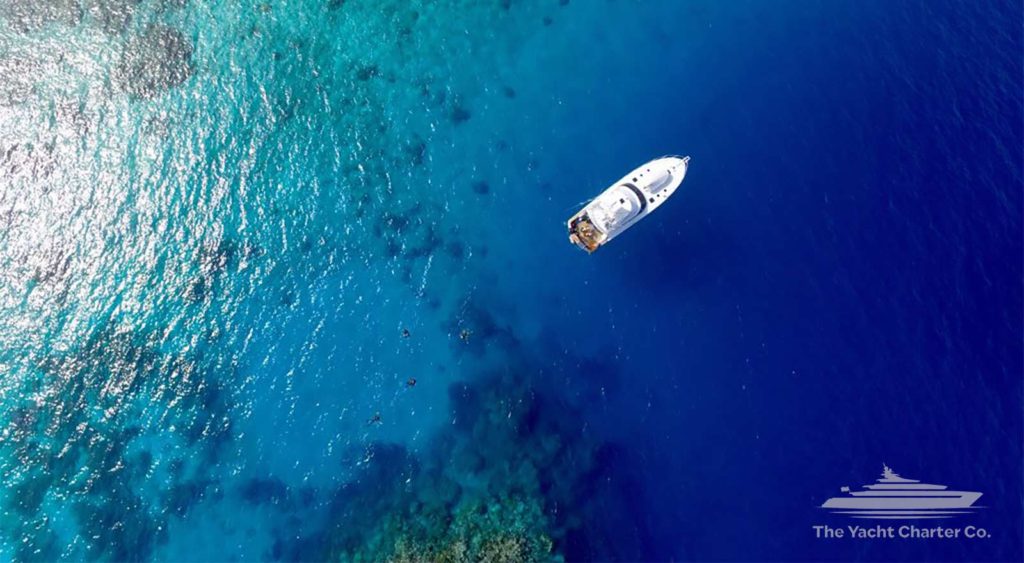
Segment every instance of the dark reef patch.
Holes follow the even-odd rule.
[[[469,120],[472,116],[469,110],[460,104],[453,105],[450,115],[450,119],[453,124],[459,125]]]
[[[399,278],[403,283],[408,284],[412,283],[413,277],[413,271],[411,266],[407,263],[400,268],[400,274]]]
[[[461,261],[466,257],[465,245],[459,241],[451,241],[445,245],[445,251],[449,257],[456,261]]]
[[[14,430],[0,446],[6,458],[19,460],[18,477],[8,476],[8,505],[22,516],[21,523],[0,525],[4,540],[46,550],[55,532],[49,521],[35,518],[47,502],[70,502],[80,538],[88,544],[90,557],[125,561],[147,559],[166,537],[169,516],[185,514],[193,504],[218,487],[206,474],[230,440],[229,396],[222,391],[223,379],[234,373],[208,365],[201,348],[189,355],[168,354],[160,349],[161,331],[141,332],[108,325],[65,354],[47,357],[38,362],[38,378],[24,383],[24,392],[47,397],[44,403],[27,402],[5,426]],[[154,481],[148,471],[155,466],[167,467],[167,479]],[[175,447],[157,452],[145,447],[155,439]],[[154,413],[159,413],[161,423],[154,427],[139,425]],[[172,451],[184,453],[188,460],[162,458]]]
[[[426,225],[424,233],[418,237],[418,242],[415,244],[406,245],[406,249],[404,255],[407,258],[420,258],[428,256],[434,253],[443,244],[443,240],[437,233],[437,229],[432,225]]]
[[[274,478],[252,478],[245,483],[241,488],[239,492],[243,500],[250,504],[262,504],[266,503],[279,504],[287,502],[290,497],[290,492],[286,484],[278,479]]]
[[[417,135],[405,143],[404,151],[410,163],[416,166],[422,165],[426,156],[428,147],[426,143]]]
[[[385,246],[385,255],[391,258],[399,256],[402,250],[401,244],[395,240],[391,239],[386,241]]]
[[[198,302],[204,301],[209,296],[209,283],[205,276],[200,275],[193,280],[186,292],[186,297],[189,301]]]
[[[356,80],[364,82],[376,77],[380,76],[380,71],[378,66],[374,64],[360,66],[355,72]]]
[[[166,25],[152,24],[140,35],[131,38],[125,47],[115,73],[115,79],[121,90],[133,96],[144,98],[152,98],[184,83],[194,72],[192,61],[193,47],[180,31]]]
[[[189,510],[193,506],[199,502],[207,491],[209,486],[212,482],[207,481],[187,480],[173,484],[165,493],[163,500],[164,507],[171,513],[180,517],[185,515]]]
[[[291,290],[285,290],[281,295],[279,302],[282,306],[289,307],[293,306],[298,300],[296,292]]]
[[[490,193],[490,186],[488,182],[484,180],[477,180],[472,183],[471,186],[473,192],[479,195],[484,195]]]
[[[419,208],[415,207],[408,212],[403,214],[386,211],[380,214],[374,226],[375,235],[379,237],[385,237],[390,234],[402,235],[411,227],[412,223],[411,215],[415,214]]]
[[[427,220],[430,214],[421,203],[416,203],[407,209],[399,211],[384,211],[377,215],[373,225],[373,234],[382,241],[384,254],[391,258],[401,257],[408,260],[413,260],[430,256],[444,245],[444,241],[433,222]]]

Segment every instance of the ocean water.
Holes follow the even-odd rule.
[[[175,0],[0,0],[0,560],[95,560],[1020,560],[1024,553],[1024,409],[1022,327],[1024,138],[1022,8],[1013,2],[669,0],[269,0],[262,2]],[[986,540],[829,541],[815,538],[812,525],[850,523],[818,508],[842,486],[872,482],[884,462],[908,477],[984,493],[981,510],[955,521],[988,529]],[[590,257],[565,242],[564,219],[631,167],[666,153],[689,154],[692,163],[680,193],[642,224]]]

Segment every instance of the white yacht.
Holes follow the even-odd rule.
[[[983,494],[978,492],[946,490],[948,486],[922,483],[918,480],[903,478],[887,466],[883,465],[882,478],[877,480],[875,484],[864,485],[862,491],[850,491],[850,487],[844,487],[840,490],[847,495],[830,498],[821,506],[834,512],[865,518],[941,518],[967,511]]]
[[[671,196],[683,181],[690,157],[664,156],[642,165],[625,176],[591,201],[568,221],[569,238],[571,242],[590,253],[614,238],[649,214]]]

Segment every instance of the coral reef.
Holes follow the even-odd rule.
[[[387,556],[388,560],[403,563],[430,561],[449,563],[480,561],[503,563],[547,561],[558,558],[552,553],[553,542],[546,533],[546,521],[539,499],[516,497],[493,497],[485,501],[477,499],[460,504],[451,516],[435,514],[413,514],[409,520],[393,519],[389,522],[398,528],[387,532],[396,538],[393,551]],[[424,519],[430,523],[441,522],[440,526],[427,527],[417,524]]]
[[[439,370],[465,369],[472,382],[451,387],[454,423],[416,454],[394,445],[374,444],[359,477],[340,488],[304,486],[256,470],[240,487],[218,476],[232,433],[234,359],[213,340],[230,329],[197,320],[188,352],[176,353],[159,334],[119,325],[79,339],[39,364],[37,377],[20,390],[26,399],[3,417],[9,435],[0,450],[22,466],[0,466],[9,490],[2,497],[13,517],[0,525],[3,540],[22,549],[15,559],[89,558],[135,560],[156,557],[174,519],[197,512],[195,504],[227,498],[298,522],[267,533],[278,536],[265,555],[276,559],[495,561],[552,560],[580,524],[565,517],[577,506],[602,447],[586,439],[574,410],[537,387],[543,370],[528,361],[513,332],[480,305],[455,306],[437,291],[423,295],[423,305],[446,316],[453,352],[472,367],[439,366]],[[446,262],[461,263],[487,254],[486,246],[461,234],[441,191],[421,187],[451,130],[471,130],[489,114],[470,83],[453,80],[447,64],[451,55],[494,40],[492,30],[508,16],[489,3],[426,4],[325,0],[319,8],[342,32],[324,35],[284,17],[240,18],[235,36],[247,43],[224,60],[247,65],[266,94],[265,104],[224,113],[211,101],[210,116],[240,122],[210,129],[201,107],[195,115],[163,111],[143,116],[143,130],[156,140],[188,131],[213,131],[206,140],[217,160],[185,167],[228,179],[244,175],[229,163],[250,162],[231,150],[253,138],[252,168],[244,171],[253,193],[254,228],[285,223],[298,237],[278,246],[262,232],[217,236],[207,243],[193,240],[192,269],[183,272],[178,296],[191,311],[214,303],[228,309],[233,277],[277,263],[271,303],[300,309],[318,275],[383,264],[407,283],[423,278],[432,262],[436,277]],[[14,0],[0,4],[3,16],[25,30],[62,22],[123,49],[111,82],[129,96],[152,99],[186,82],[199,65],[206,71],[200,91],[219,79],[218,87],[241,87],[209,53],[224,45],[187,26],[189,37],[204,37],[200,54],[180,30],[148,21],[183,22],[174,13],[158,19],[146,11],[156,5],[161,13],[184,6],[185,1]],[[21,143],[0,149],[0,170],[44,178],[57,163],[42,144]],[[34,285],[67,286],[68,256],[56,254],[39,264]],[[18,78],[0,86],[0,105],[19,105],[35,94],[32,80]],[[84,103],[54,109],[83,136],[106,126],[73,113],[97,111]],[[481,196],[495,194],[505,181],[460,175],[450,182]],[[452,7],[474,22],[472,34],[444,33],[446,21],[462,29],[462,18],[447,17]],[[475,364],[492,350],[515,367],[493,371]],[[33,65],[12,56],[0,59],[0,68],[28,76]],[[329,506],[328,524],[300,518]],[[177,101],[171,96],[158,102],[126,105],[141,111]],[[414,100],[395,98],[396,82],[412,91]],[[395,116],[408,105],[416,119],[407,124]],[[239,132],[229,145],[219,145],[222,131]],[[307,189],[289,199],[289,180]],[[311,129],[323,138],[322,147],[308,144]],[[270,3],[245,9],[270,14]],[[85,539],[69,544],[68,530]],[[446,48],[428,48],[443,36]],[[515,89],[505,87],[504,97],[516,98]],[[266,57],[266,67],[246,57]],[[375,47],[350,52],[355,44]]]
[[[205,493],[216,490],[216,483],[207,476],[208,468],[217,462],[232,432],[227,399],[201,355],[179,355],[162,352],[155,336],[110,326],[96,333],[78,349],[39,361],[39,377],[24,384],[25,403],[5,422],[1,459],[18,462],[0,465],[4,480],[11,488],[4,507],[19,517],[0,523],[2,538],[19,546],[18,560],[47,560],[60,558],[54,538],[48,503],[74,499],[68,507],[87,542],[89,557],[133,561],[147,557],[166,537],[168,516],[184,514]],[[145,422],[156,415],[164,424],[155,428]],[[150,444],[174,445],[166,449],[152,450]]]
[[[180,31],[165,25],[154,24],[147,27],[141,35],[131,38],[125,47],[114,76],[123,92],[139,97],[151,98],[179,85],[189,78],[193,73],[192,56],[193,47]]]
[[[559,561],[558,544],[582,524],[572,509],[586,504],[595,492],[586,484],[592,481],[605,447],[586,436],[578,412],[535,385],[543,370],[522,360],[522,350],[515,350],[508,368],[482,374],[469,383],[455,384],[450,390],[454,411],[452,428],[436,437],[432,447],[422,457],[414,457],[396,445],[377,445],[364,475],[334,499],[333,523],[325,533],[330,559],[344,561]]]

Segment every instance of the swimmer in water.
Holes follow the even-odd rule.
[[[411,335],[410,331],[406,328],[402,328],[401,334],[402,338],[409,338]]]
[[[411,377],[407,380],[407,387],[411,387],[410,388],[415,386],[417,382],[417,378]]]
[[[462,329],[459,335],[460,340],[464,342],[468,342],[470,337],[472,333],[470,330],[466,329]]]
[[[367,424],[369,425],[378,424],[382,423],[382,418],[380,412],[375,412],[375,414],[369,419]]]

